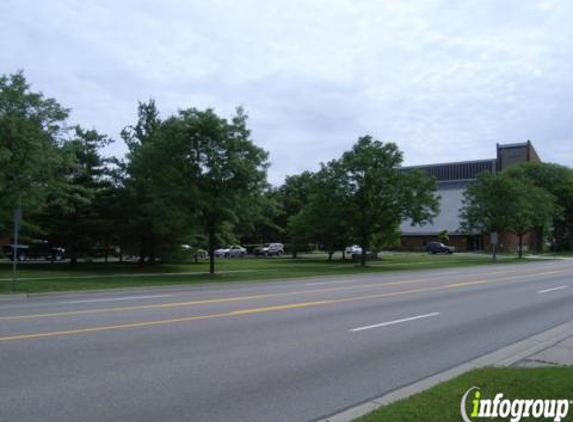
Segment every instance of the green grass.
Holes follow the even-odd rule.
[[[79,263],[73,269],[66,263],[53,264],[38,262],[27,262],[20,265],[16,292],[41,292],[175,285],[210,282],[224,282],[281,279],[290,278],[370,273],[380,273],[398,271],[449,268],[492,264],[489,256],[473,254],[438,255],[434,256],[420,253],[383,253],[377,261],[369,262],[367,267],[362,268],[349,259],[328,261],[324,254],[311,254],[295,259],[287,257],[275,258],[218,259],[216,266],[217,274],[213,276],[208,275],[208,261],[203,261],[197,264],[168,264],[149,266],[140,269],[135,263]],[[10,261],[0,261],[0,293],[12,293],[11,266]],[[507,257],[497,262],[501,263],[512,263],[525,261]]]
[[[473,386],[477,386],[481,389],[482,397],[486,399],[493,399],[497,393],[504,393],[504,398],[513,399],[573,399],[573,367],[552,367],[548,368],[488,368],[472,371],[450,381],[438,385],[426,391],[382,408],[354,421],[357,422],[458,422],[462,420],[460,413],[460,405],[463,394]],[[573,421],[573,406],[571,404],[569,414],[563,421]],[[476,422],[481,420],[494,421],[508,420],[510,419],[472,418]],[[525,418],[521,421],[545,420],[553,419],[541,419]],[[473,396],[466,401],[470,407]],[[472,413],[469,406],[468,414]]]
[[[559,257],[573,257],[573,251],[560,251],[555,253],[553,252],[548,251],[540,254],[541,256],[552,257],[554,256]]]

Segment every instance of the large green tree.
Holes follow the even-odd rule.
[[[139,102],[137,112],[137,123],[122,130],[121,137],[128,147],[128,151],[125,162],[117,162],[117,172],[124,198],[128,198],[128,201],[121,201],[129,208],[129,212],[119,212],[128,228],[124,233],[122,243],[137,249],[140,266],[147,262],[153,265],[158,251],[158,242],[160,241],[162,204],[157,195],[156,184],[153,177],[158,174],[156,165],[157,160],[153,153],[148,152],[154,148],[153,143],[159,136],[162,124],[156,102],[152,99],[147,102]]]
[[[304,208],[300,218],[304,219],[306,227],[306,236],[311,240],[318,242],[327,253],[330,261],[335,251],[344,249],[351,239],[351,234],[348,208],[349,202],[349,186],[347,182],[346,173],[340,162],[335,160],[321,166],[320,170],[315,174],[311,185],[307,204]]]
[[[62,107],[55,99],[47,98],[41,93],[32,91],[22,71],[15,74],[0,76],[0,207],[6,215],[12,209],[21,207],[25,210],[33,210],[42,205],[44,199],[49,192],[62,160],[59,147],[66,120],[68,116],[68,110]]]
[[[210,262],[210,273],[215,273],[215,259],[214,254],[218,241],[218,236],[224,233],[230,225],[235,225],[254,218],[253,213],[264,189],[267,187],[266,176],[268,154],[251,140],[245,113],[240,107],[230,121],[217,115],[213,110],[199,110],[192,108],[181,111],[162,125],[161,135],[153,145],[153,155],[159,163],[160,173],[154,178],[158,185],[167,187],[172,191],[167,194],[173,209],[181,210],[194,225],[203,229],[207,236]]]
[[[310,241],[308,226],[306,223],[306,216],[299,215],[303,209],[308,203],[311,187],[314,182],[314,174],[308,170],[296,175],[287,176],[284,183],[279,188],[275,197],[278,204],[279,211],[275,221],[278,226],[284,228],[289,245],[293,258],[296,258],[298,251],[307,249]]]
[[[434,179],[426,178],[422,173],[415,171],[397,171],[404,158],[395,143],[383,143],[374,139],[370,136],[362,136],[350,150],[344,153],[339,162],[345,173],[345,182],[348,193],[348,225],[360,242],[363,252],[360,265],[365,266],[365,254],[370,245],[373,234],[385,234],[392,235],[402,220],[410,219],[414,225],[430,221],[437,212],[440,204],[435,194],[436,184]]]
[[[110,185],[107,175],[107,160],[101,154],[101,149],[112,141],[107,136],[100,134],[94,129],[86,130],[76,126],[70,139],[66,140],[61,147],[61,153],[64,158],[58,170],[60,177],[46,199],[46,206],[37,217],[43,231],[56,243],[66,247],[66,254],[70,259],[70,263],[74,266],[78,257],[94,252],[94,245],[98,244],[102,246],[105,242],[105,235],[108,222],[104,218],[101,200]]]
[[[496,175],[482,174],[475,183],[470,184],[464,194],[464,200],[460,215],[462,219],[462,230],[469,232],[489,233],[494,232],[500,233],[506,231],[516,234],[519,239],[519,255],[522,256],[523,244],[522,240],[524,235],[532,231],[537,227],[546,227],[550,225],[554,212],[554,199],[551,194],[533,184],[529,181],[512,177],[502,173]],[[496,251],[494,247],[493,259],[496,260]]]
[[[573,169],[561,165],[550,163],[524,163],[512,167],[504,171],[504,174],[510,177],[531,182],[535,186],[542,189],[552,195],[554,199],[553,216],[552,226],[553,230],[554,241],[559,249],[573,250]],[[542,240],[549,234],[546,226],[539,226],[535,228],[538,241],[537,249],[540,251],[543,243]]]

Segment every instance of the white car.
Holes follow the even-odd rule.
[[[225,248],[216,249],[214,252],[215,256],[218,257],[222,258],[222,257],[226,258],[231,257],[243,257],[247,255],[247,250],[241,246],[239,245],[232,245],[231,247]]]
[[[346,247],[345,250],[345,254],[347,255],[362,254],[362,248],[358,245],[351,245],[353,246]]]

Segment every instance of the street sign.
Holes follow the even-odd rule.
[[[490,243],[493,245],[497,245],[498,243],[498,233],[496,232],[491,232],[490,237]]]

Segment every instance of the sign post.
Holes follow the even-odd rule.
[[[21,217],[21,207],[16,207],[13,214],[14,234],[14,242],[12,250],[13,256],[12,255],[13,260],[12,277],[12,290],[16,292],[17,286],[17,272],[18,250],[18,239]]]
[[[496,261],[497,256],[496,255],[496,247],[498,243],[498,233],[496,232],[491,232],[490,235],[490,242],[492,246],[492,250],[493,256],[492,254],[493,261]]]

